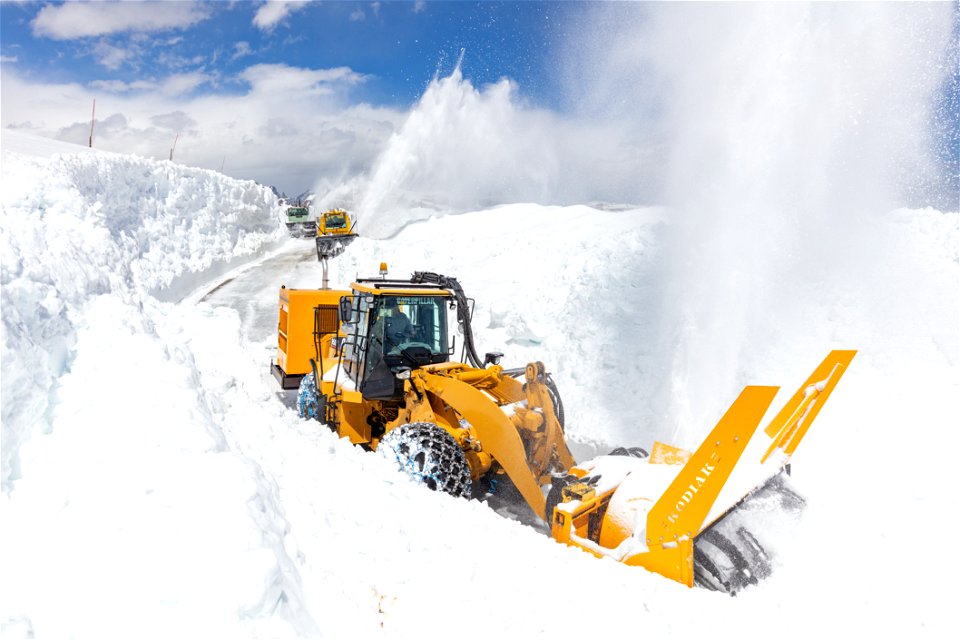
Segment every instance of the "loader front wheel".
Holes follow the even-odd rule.
[[[416,482],[433,490],[445,492],[457,497],[468,497],[471,493],[470,470],[463,452],[452,436],[445,430],[435,424],[426,422],[418,422],[400,426],[388,432],[380,442],[377,449],[385,458],[397,464],[399,468]]]

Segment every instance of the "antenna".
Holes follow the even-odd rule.
[[[89,140],[89,147],[92,148],[93,132],[94,128],[95,116],[95,97],[93,100],[93,104],[91,120],[91,126]]]
[[[173,145],[170,151],[169,160],[172,161],[173,159],[174,152],[177,141],[179,138],[180,133],[178,133],[175,138]]]
[[[225,156],[224,154],[223,159],[220,168],[220,173],[224,172],[223,171],[224,166],[225,162]]]

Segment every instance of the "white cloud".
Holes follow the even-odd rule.
[[[419,13],[425,10],[426,6],[426,0],[415,0],[413,5],[413,9],[414,13]]]
[[[314,70],[287,66],[282,64],[259,64],[248,68],[240,74],[241,78],[250,84],[254,92],[280,92],[291,91],[328,93],[333,91],[333,85],[347,86],[359,84],[368,77],[353,71],[347,67]]]
[[[296,2],[285,0],[268,0],[268,2],[259,8],[253,20],[253,24],[260,29],[266,31],[271,31],[285,18],[289,15],[306,7],[306,2]]]
[[[92,52],[98,63],[111,70],[117,70],[127,61],[133,58],[133,52],[129,49],[119,47],[109,44],[103,40],[95,45]]]
[[[116,94],[138,91],[156,90],[159,85],[155,82],[141,80],[128,83],[118,80],[98,80],[89,83],[89,87]]]
[[[89,134],[91,101],[97,99],[97,121],[94,146],[101,149],[162,159],[168,158],[173,132],[183,132],[177,146],[177,160],[183,164],[217,170],[226,156],[225,171],[235,177],[273,185],[289,193],[299,193],[320,182],[334,184],[366,171],[407,114],[396,110],[348,103],[347,92],[366,77],[347,69],[301,69],[277,65],[259,65],[246,70],[240,78],[217,78],[222,83],[239,80],[250,84],[250,88],[235,95],[192,95],[188,92],[211,79],[205,75],[189,73],[128,83],[103,80],[84,86],[77,84],[42,84],[21,77],[12,65],[1,68],[0,127],[12,127],[86,146]]]
[[[49,5],[42,8],[31,23],[34,36],[65,40],[129,32],[141,33],[186,28],[207,19],[211,14],[211,8],[202,3],[188,2],[69,2],[59,5]]]
[[[252,54],[252,49],[249,43],[245,41],[240,41],[235,43],[234,48],[234,54],[232,55],[231,60],[235,60]]]
[[[3,55],[5,56],[0,56],[0,63],[16,63],[18,60],[17,56],[7,56]]]
[[[190,73],[176,74],[169,77],[162,83],[160,90],[165,96],[178,96],[188,93],[210,81],[210,76],[200,72],[192,72]]]
[[[349,14],[349,21],[356,22],[365,20],[366,16],[363,10],[358,8]]]
[[[167,129],[171,131],[182,131],[194,128],[197,123],[184,112],[179,110],[169,113],[156,115],[150,118],[150,122],[156,126]]]

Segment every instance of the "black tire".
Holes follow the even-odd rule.
[[[302,377],[298,391],[297,400],[298,415],[304,419],[312,419],[321,421],[319,396],[317,391],[314,374],[311,372]]]
[[[432,490],[441,491],[457,497],[469,497],[471,493],[470,470],[463,452],[451,435],[434,423],[418,422],[400,426],[388,432],[380,442],[377,448],[381,455],[397,464],[398,468],[419,484],[426,486]]]
[[[545,514],[545,520],[548,526],[552,528],[552,524],[553,514],[556,506],[562,502],[562,492],[565,487],[579,480],[576,476],[571,475],[553,476],[551,486],[546,499]]]

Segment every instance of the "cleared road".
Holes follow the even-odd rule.
[[[322,280],[322,269],[316,257],[316,250],[313,240],[291,240],[280,253],[222,282],[202,297],[201,301],[217,306],[226,306],[237,310],[240,315],[245,339],[252,344],[274,339],[277,325],[278,313],[277,305],[278,291],[281,285],[289,287],[319,287]]]

